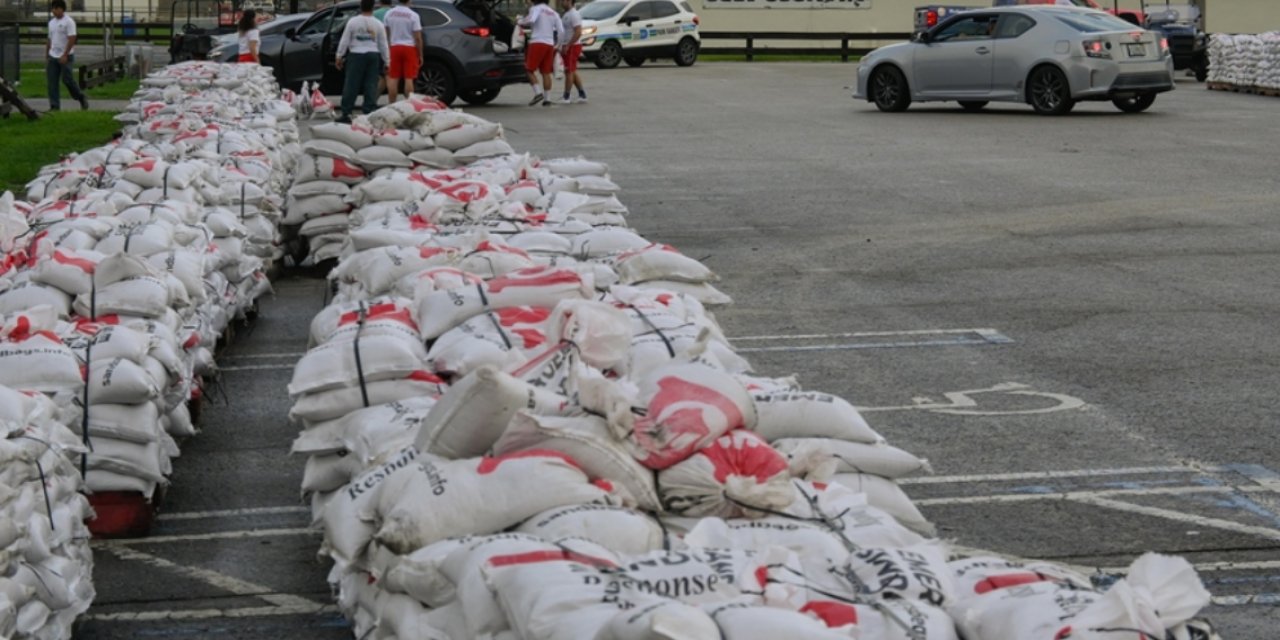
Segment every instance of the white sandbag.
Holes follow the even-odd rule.
[[[386,294],[400,279],[434,267],[441,267],[453,264],[460,251],[452,247],[413,246],[380,247],[359,252],[342,261],[330,274],[337,282],[360,283],[370,296]]]
[[[354,150],[364,149],[374,143],[375,133],[372,128],[353,123],[349,124],[339,123],[323,123],[311,127],[311,134],[313,138],[323,140],[331,140],[339,142]]]
[[[810,465],[815,460],[831,459],[837,463],[835,473],[863,473],[894,479],[922,473],[932,473],[932,469],[927,460],[919,458],[902,449],[883,443],[871,444],[826,438],[782,438],[771,442],[775,449],[785,454],[795,463]],[[793,465],[793,473],[801,471]]]
[[[635,610],[620,611],[614,615],[607,625],[598,631],[594,640],[723,640],[718,627],[710,616],[698,608],[671,600],[658,600],[651,604],[640,606]]]
[[[351,340],[358,331],[362,336],[384,335],[395,336],[413,344],[408,347],[417,354],[423,352],[420,347],[421,337],[412,316],[412,303],[408,299],[393,297],[380,297],[354,303],[330,305],[316,315],[311,324],[311,340],[313,344],[324,344],[334,341]]]
[[[315,138],[303,144],[302,150],[305,154],[317,157],[339,159],[349,162],[358,162],[355,150],[347,144],[331,139]]]
[[[294,200],[319,195],[333,195],[344,196],[351,192],[351,186],[343,182],[319,180],[295,184],[289,189],[286,195]]]
[[[690,516],[714,516],[727,518],[757,515],[762,511],[778,511],[790,505],[795,496],[787,459],[754,433],[737,428],[718,438],[686,459],[659,472],[657,482],[665,511]]]
[[[72,306],[72,298],[61,290],[32,281],[27,281],[10,286],[0,294],[0,314],[8,314],[17,313],[37,307],[46,307],[55,310],[59,317],[70,317]]]
[[[288,389],[290,396],[296,398],[304,394],[311,394],[338,388],[358,386],[372,382],[398,379],[424,368],[425,350],[419,344],[391,335],[362,335],[348,340],[327,342],[312,349],[298,362]]]
[[[546,323],[551,314],[551,309],[532,307],[510,307],[480,314],[447,331],[434,341],[428,353],[427,361],[432,370],[453,377],[464,376],[485,365],[504,370],[514,370],[528,361],[536,352],[547,344]]]
[[[826,393],[809,391],[760,394],[751,395],[759,418],[753,429],[767,440],[772,441],[784,438],[827,438],[872,444],[884,442],[884,438],[874,431],[851,404],[837,396]]]
[[[492,139],[481,141],[465,146],[454,151],[453,159],[461,164],[469,164],[478,160],[498,156],[504,156],[515,152],[509,143],[502,139]]]
[[[640,250],[650,245],[649,241],[630,229],[615,227],[613,228],[604,228],[577,235],[573,239],[572,254],[580,258],[596,258],[608,256],[626,251]]]
[[[470,317],[490,309],[518,306],[554,307],[560,300],[576,298],[585,299],[594,295],[593,286],[589,279],[573,270],[537,267],[533,267],[508,274],[476,286],[457,290],[433,291],[418,299],[418,323],[424,338],[431,339],[437,337]]]
[[[860,640],[864,638],[880,640],[881,636],[852,635],[851,626],[841,629],[831,629],[822,621],[804,613],[774,607],[754,606],[742,603],[707,605],[704,610],[718,626],[718,635],[712,637],[716,640],[771,640],[779,638],[803,638],[807,640]]]
[[[785,510],[785,514],[803,520],[832,522],[831,531],[843,541],[848,548],[867,548],[872,547],[895,548],[908,547],[924,542],[925,538],[902,525],[888,513],[869,505],[866,496],[838,484],[812,483],[793,479],[792,484],[798,494],[790,506]]]
[[[409,159],[416,164],[439,169],[450,169],[457,165],[454,154],[451,150],[440,147],[434,147],[413,152],[408,155]]]
[[[337,419],[361,408],[419,397],[440,395],[447,387],[444,381],[427,371],[415,371],[402,378],[369,382],[362,386],[347,387],[306,394],[298,398],[290,410],[290,419],[312,423]]]
[[[407,129],[387,129],[374,133],[373,144],[395,149],[405,154],[432,148],[435,144],[432,137]]]
[[[139,161],[127,167],[121,175],[123,179],[146,188],[160,188],[181,190],[190,187],[200,174],[202,168],[194,163],[176,163],[172,164],[155,158],[148,158]]]
[[[149,401],[138,404],[106,404],[100,403],[91,405],[86,413],[91,438],[104,437],[143,444],[158,441],[160,432],[160,415],[154,404]],[[82,434],[80,422],[74,422],[69,425],[74,432]]]
[[[618,554],[627,555],[638,555],[669,548],[674,544],[679,545],[679,541],[668,535],[657,519],[646,513],[624,507],[595,504],[586,504],[555,508],[534,516],[517,527],[516,531],[527,533],[548,541],[571,537],[586,538]]]
[[[489,122],[482,124],[465,124],[437,133],[434,137],[434,141],[437,146],[454,151],[484,141],[503,137],[502,124]]]
[[[329,553],[340,569],[360,561],[376,530],[376,508],[381,490],[395,474],[415,473],[413,464],[420,456],[415,448],[407,448],[392,456],[385,462],[372,468],[358,476],[324,502],[318,517],[325,531],[325,543]]]
[[[38,307],[27,312],[0,317],[0,384],[16,390],[55,393],[79,389],[83,383],[80,364],[74,353],[52,331],[57,319],[54,310],[48,307]]]
[[[627,251],[617,256],[614,262],[622,283],[630,284],[654,280],[662,280],[695,283],[712,282],[718,280],[718,276],[703,264],[680,253],[669,245],[651,244],[642,248]]]
[[[520,411],[511,421],[510,425],[492,449],[499,455],[523,451],[551,450],[560,452],[576,462],[591,479],[600,479],[621,485],[639,508],[650,510],[661,509],[652,474],[629,455],[622,443],[613,438],[604,418],[589,415],[570,417],[539,416]]]
[[[585,364],[604,370],[615,368],[624,362],[631,342],[631,333],[629,320],[625,314],[610,304],[590,300],[564,299],[556,304],[548,320],[547,333],[551,338],[569,342],[575,345],[577,354]]]
[[[333,194],[321,194],[291,199],[286,205],[287,215],[285,219],[285,224],[300,224],[305,221],[313,218],[348,212],[353,207],[345,200],[345,196]]]
[[[32,281],[52,286],[72,295],[89,292],[91,285],[92,274],[96,266],[103,258],[103,254],[93,251],[77,251],[60,247],[47,259],[40,260],[32,271],[31,276]]]
[[[947,551],[941,542],[933,541],[906,548],[865,548],[854,551],[845,564],[846,575],[856,579],[850,586],[850,593],[874,594],[884,599],[901,599],[921,602],[938,608],[947,608],[956,602],[956,590],[947,561]]]
[[[887,512],[909,529],[930,537],[936,535],[936,529],[923,515],[906,494],[895,482],[889,479],[869,474],[842,474],[831,476],[830,482],[842,485],[856,492],[866,495],[868,504]]]
[[[575,463],[558,453],[531,451],[491,458],[467,459],[449,462],[421,459],[409,474],[398,474],[385,485],[379,497],[378,512],[383,522],[374,539],[392,551],[404,554],[450,536],[471,533],[490,533],[502,530],[550,508],[608,500],[609,493],[589,482],[587,476]]]
[[[300,157],[295,174],[295,185],[312,181],[335,181],[350,184],[358,184],[366,179],[365,171],[351,162],[337,158],[319,157],[307,154]]]
[[[657,279],[635,283],[635,287],[661,292],[670,292],[693,297],[703,304],[709,306],[723,306],[732,304],[732,298],[715,287],[707,283],[692,283],[662,279]]]
[[[769,516],[764,518],[724,520],[712,517],[697,520],[697,524],[682,538],[686,544],[696,547],[731,548],[763,552],[772,547],[783,547],[807,558],[820,558],[835,566],[846,558],[851,550],[840,537],[821,524],[775,516]]]
[[[493,368],[482,367],[451,386],[427,415],[418,434],[415,445],[419,450],[450,458],[469,458],[487,453],[504,433],[512,418],[521,410],[551,414],[560,413],[569,404],[568,399],[533,387]]]
[[[414,163],[400,150],[384,146],[369,146],[356,152],[354,160],[367,170],[372,171],[378,169],[400,167],[407,168],[412,167]]]
[[[322,215],[307,219],[298,230],[298,234],[304,237],[322,236],[329,234],[339,234],[346,231],[350,227],[349,215],[345,213]]]
[[[147,275],[120,280],[104,286],[100,284],[95,293],[88,293],[77,296],[73,304],[73,309],[82,316],[91,318],[111,314],[145,317],[161,317],[170,309],[171,292],[166,281],[158,277]]]

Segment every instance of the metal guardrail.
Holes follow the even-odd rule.
[[[0,27],[0,77],[12,82],[18,82],[20,77],[20,56],[19,35],[17,27]]]
[[[881,32],[856,33],[852,32],[779,32],[757,31],[700,31],[703,44],[699,52],[709,54],[744,55],[747,61],[752,61],[756,55],[767,53],[785,55],[839,55],[842,62],[848,62],[851,57],[865,55],[875,48],[884,44],[909,40],[911,33]],[[816,46],[796,47],[760,46],[761,41],[839,42],[839,46]],[[720,46],[707,46],[707,40],[737,40],[745,42],[745,46],[736,47]],[[866,46],[861,43],[876,43],[875,46]]]

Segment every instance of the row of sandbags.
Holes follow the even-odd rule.
[[[432,98],[415,95],[360,118],[353,124],[324,123],[311,127],[311,138],[303,146],[299,169],[289,193],[284,224],[297,233],[307,246],[307,254],[314,263],[335,259],[348,229],[348,214],[377,189],[369,189],[365,196],[351,193],[351,186],[360,184],[380,172],[417,167],[448,169],[482,158],[511,153],[512,149],[504,140],[501,126],[461,112],[444,109],[442,104]],[[410,116],[416,124],[411,128],[395,128]],[[376,194],[390,200],[385,194]]]
[[[118,119],[123,132],[108,144],[69,156],[40,170],[19,201],[7,193],[0,197],[0,384],[41,407],[61,426],[51,427],[28,417],[31,442],[22,439],[14,457],[0,455],[0,478],[29,483],[30,471],[22,464],[37,454],[44,475],[43,505],[26,483],[12,496],[0,485],[0,504],[13,503],[15,528],[0,531],[0,595],[0,638],[67,638],[71,622],[92,600],[91,562],[83,520],[93,515],[79,493],[127,492],[151,500],[168,478],[181,440],[196,433],[188,403],[204,394],[203,381],[217,372],[212,351],[230,323],[253,309],[256,299],[271,289],[265,271],[281,254],[278,225],[297,153],[298,131],[292,107],[280,99],[269,71],[255,66],[189,63],[167,67],[148,76]],[[41,550],[54,550],[56,581],[39,568]],[[33,599],[27,583],[33,570],[41,583]],[[74,456],[74,465],[52,466],[55,457]],[[40,589],[64,595],[48,598]]]
[[[1259,34],[1244,34],[1238,35],[1212,34],[1208,51],[1209,63],[1208,82],[1229,84],[1241,87],[1280,90],[1280,32],[1268,32]]]
[[[894,480],[928,470],[927,462],[889,444],[846,399],[802,387],[795,377],[761,377],[732,349],[710,309],[728,303],[707,266],[631,231],[606,166],[579,158],[548,160],[508,153],[449,169],[385,168],[347,185],[348,223],[331,277],[336,295],[311,324],[312,347],[297,365],[290,387],[293,417],[303,428],[292,450],[308,457],[302,490],[310,496],[342,610],[360,638],[693,639],[857,638],[861,640],[1002,640],[1108,638],[1116,628],[1186,640],[1208,626],[1191,619],[1209,597],[1186,561],[1153,555],[1135,561],[1129,578],[1102,592],[1088,579],[1056,565],[954,556]],[[426,108],[380,126],[411,132],[449,112]]]
[[[83,481],[76,464],[84,450],[79,437],[60,423],[58,406],[40,394],[22,393],[0,385],[0,638],[68,638],[75,618],[88,609],[93,598],[92,557],[84,520],[93,514],[82,492]]]

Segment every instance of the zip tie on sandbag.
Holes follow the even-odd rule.
[[[243,224],[246,212],[246,202],[245,202],[247,186],[247,182],[241,182],[240,207],[240,220]]]
[[[674,358],[676,353],[670,340],[662,330],[641,310],[633,304],[626,305],[635,312],[645,324],[651,328],[662,340],[668,352],[670,358]]]
[[[370,405],[366,383],[364,377],[359,345],[361,334],[364,327],[366,316],[366,310],[364,301],[361,301],[359,306],[357,320],[357,326],[353,341],[354,356],[361,393],[362,402],[364,407],[369,407]]]
[[[667,552],[671,551],[670,538],[670,532],[668,528],[655,511],[646,511],[645,513],[649,516],[656,522],[660,529],[662,534],[662,550]]]
[[[476,286],[478,294],[480,297],[482,305],[482,308],[487,309],[489,308],[489,301],[484,289],[484,283],[478,283],[474,286]]]
[[[45,472],[38,455],[34,461],[37,468],[50,525],[51,531],[56,531],[56,527],[52,512],[51,500],[49,494]],[[35,437],[24,434],[19,436],[20,438],[29,439],[39,443],[45,445],[47,451],[53,449],[50,443]]]
[[[512,349],[513,347],[512,343],[494,312],[488,310],[485,314],[490,320],[502,339],[505,346],[508,351]]]
[[[90,435],[89,422],[89,394],[91,378],[91,352],[94,341],[94,337],[90,335],[85,348],[85,374],[84,389],[82,395],[82,441],[86,447],[87,451],[81,454],[81,477],[87,481],[87,457],[89,452],[93,452],[93,447]],[[90,307],[91,319],[96,318],[96,278],[91,274]]]
[[[162,199],[168,199],[168,191],[169,187],[167,179],[169,172],[174,165],[170,164],[166,164],[166,166],[162,176]]]

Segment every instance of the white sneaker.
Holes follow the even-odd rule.
[[[573,103],[587,103],[588,101],[587,97],[583,96],[575,96],[571,99]]]

